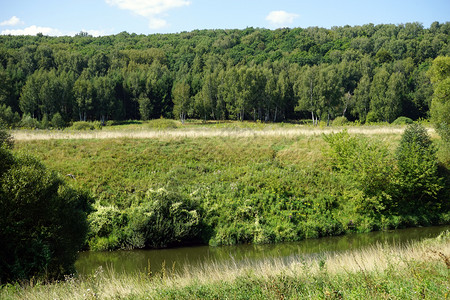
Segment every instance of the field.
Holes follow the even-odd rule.
[[[230,245],[240,243],[274,243],[341,234],[413,226],[448,223],[448,213],[403,215],[376,212],[380,204],[365,203],[367,197],[361,189],[358,179],[333,169],[328,145],[323,136],[343,131],[343,127],[314,127],[291,124],[268,124],[248,122],[224,123],[188,123],[185,127],[174,121],[160,119],[150,122],[106,127],[102,130],[82,131],[75,130],[53,131],[12,131],[16,142],[15,151],[37,156],[45,165],[61,174],[75,187],[88,191],[95,199],[94,210],[90,217],[91,230],[86,247],[96,250],[128,249],[132,248],[178,246],[193,243],[204,243],[212,245]],[[375,149],[386,149],[368,175],[368,181],[381,167],[390,169],[404,126],[350,126],[345,128],[349,136],[364,140]],[[155,229],[151,216],[160,216],[168,222]],[[367,153],[367,159],[372,165],[373,153]],[[436,136],[432,129],[427,129],[434,140]],[[365,145],[360,150],[366,153]],[[162,240],[161,236],[171,236]]]
[[[27,284],[4,285],[0,290],[0,298],[5,299],[194,299],[354,299],[448,299],[450,289],[450,235],[448,231],[435,239],[431,239],[401,247],[388,247],[380,245],[366,249],[335,254],[325,254],[314,260],[306,260],[299,257],[293,257],[288,261],[276,259],[254,262],[214,264],[195,269],[187,269],[178,273],[169,273],[170,266],[153,267],[145,273],[131,274],[118,274],[110,269],[99,269],[96,273],[86,277],[76,277],[68,276],[64,281],[47,283],[33,280]]]

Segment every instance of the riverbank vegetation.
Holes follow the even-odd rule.
[[[86,194],[73,189],[65,183],[63,178],[55,172],[48,169],[36,159],[24,153],[16,154],[12,153],[13,141],[10,135],[0,127],[0,208],[0,245],[0,284],[34,278],[60,278],[64,275],[75,271],[74,265],[78,252],[84,244],[88,227],[86,220],[87,215],[90,211],[91,198]]]
[[[163,134],[178,130],[158,131],[160,135],[150,138],[136,138],[17,140],[16,150],[34,154],[50,167],[65,175],[73,187],[90,191],[96,200],[95,211],[88,216],[90,229],[86,246],[92,250],[104,250],[176,246],[198,243],[214,245],[231,245],[239,243],[274,243],[355,232],[363,232],[420,225],[449,224],[448,166],[437,161],[436,147],[423,127],[417,124],[410,125],[402,135],[387,128],[367,134],[343,131],[325,134],[285,134],[284,128],[271,130],[269,125],[252,123],[260,129],[241,128],[211,129],[214,134],[208,136]],[[288,125],[286,129],[308,130],[302,126]],[[194,125],[203,127],[202,132],[209,132],[205,125]],[[186,126],[180,132],[186,134]]]
[[[179,272],[171,272],[171,266],[149,266],[146,272],[131,274],[122,274],[110,269],[98,269],[94,274],[84,277],[67,276],[64,281],[46,282],[35,280],[23,285],[15,284],[4,285],[0,289],[0,298],[5,299],[188,299],[281,299],[288,298],[339,299],[355,298],[434,299],[447,299],[449,290],[450,250],[450,237],[447,231],[436,238],[401,246],[391,246],[379,245],[364,249],[337,253],[321,253],[316,258],[296,257],[268,259],[261,261],[234,261],[226,263],[213,263],[195,269],[189,268]]]

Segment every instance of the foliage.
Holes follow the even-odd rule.
[[[47,169],[35,159],[26,155],[13,155],[3,147],[0,150],[2,169],[0,176],[0,204],[2,208],[0,215],[0,241],[2,245],[0,252],[0,283],[45,276],[50,279],[59,278],[74,271],[74,263],[78,252],[84,243],[87,230],[86,216],[89,211],[90,198],[86,194],[78,192],[69,187],[57,174]]]
[[[393,125],[403,125],[412,124],[413,122],[413,120],[407,117],[406,117],[400,116],[402,117],[399,117],[392,122]]]
[[[183,33],[146,36],[126,33],[96,38],[84,35],[65,37],[0,36],[0,107],[10,108],[7,123],[16,127],[16,113],[21,117],[28,115],[40,122],[46,114],[49,119],[58,112],[66,122],[97,120],[103,124],[108,120],[148,120],[162,117],[169,118],[187,116],[206,121],[228,119],[271,121],[283,121],[290,119],[311,118],[314,124],[343,115],[352,121],[357,119],[366,123],[366,116],[373,111],[378,121],[391,122],[401,115],[414,119],[427,117],[430,108],[432,93],[430,80],[425,76],[432,60],[449,55],[448,45],[449,23],[435,23],[428,29],[416,23],[393,25],[373,25],[334,27],[330,29],[312,27],[274,30],[251,28],[240,30],[198,30]],[[445,88],[435,89],[435,98],[445,94]],[[435,111],[441,111],[438,100]]]
[[[64,120],[59,112],[58,112],[54,114],[51,120],[51,125],[55,128],[59,129],[63,129],[66,125],[66,124]]]
[[[355,206],[355,210],[364,214],[379,214],[389,210],[394,205],[391,200],[390,190],[393,178],[393,167],[392,160],[386,148],[381,144],[362,136],[350,136],[347,131],[324,136],[325,141],[330,145],[327,155],[331,161],[331,166],[335,169],[345,174],[347,178],[352,179],[349,184],[353,184],[362,193],[357,193],[351,198]]]
[[[0,105],[0,124],[6,124],[4,125],[14,126],[20,121],[20,117],[18,113],[17,112],[13,113],[12,109],[9,105],[8,107],[5,105]]]
[[[12,149],[14,144],[13,138],[3,127],[1,123],[0,126],[0,148]]]
[[[338,117],[337,117],[333,120],[332,125],[335,126],[342,126],[348,124],[348,119],[344,116],[340,116]]]
[[[369,124],[371,123],[375,123],[380,121],[380,119],[375,112],[371,111],[367,114],[365,121],[365,123]]]
[[[436,150],[425,128],[417,123],[408,126],[403,133],[401,140],[396,152],[398,170],[396,173],[396,183],[398,202],[398,209],[407,213],[411,213],[419,211],[427,212],[427,211],[440,209],[440,192],[444,187],[443,182],[438,173],[438,163],[436,155]]]
[[[157,191],[150,190],[141,198],[135,199],[138,201],[132,206],[124,210],[120,210],[114,207],[98,207],[97,211],[89,215],[90,232],[89,235],[89,245],[92,250],[110,250],[119,248],[128,249],[148,247],[155,248],[161,248],[171,246],[177,246],[197,243],[201,242],[202,226],[201,217],[201,211],[198,204],[187,198],[184,198],[179,195],[161,189]]]
[[[31,115],[25,114],[22,118],[20,122],[20,127],[24,128],[33,129],[39,128],[39,122],[35,119],[30,116]]]
[[[434,93],[431,104],[431,108],[430,112],[434,125],[441,137],[443,142],[443,147],[441,147],[447,151],[443,151],[445,160],[450,161],[450,136],[450,56],[443,57],[441,56],[434,60],[428,73],[431,79],[433,85]]]
[[[70,128],[70,129],[75,130],[101,130],[102,128],[102,126],[100,122],[98,121],[94,122],[78,121],[79,122],[74,122]]]
[[[178,128],[178,125],[176,121],[168,119],[160,118],[158,119],[154,119],[145,124],[147,128],[148,127],[154,129],[162,130],[167,129],[174,129]]]
[[[227,245],[239,243],[271,243],[300,240],[306,238],[411,226],[420,226],[447,222],[444,189],[439,192],[429,210],[416,210],[411,213],[399,210],[400,196],[399,169],[395,153],[400,136],[390,134],[362,136],[344,132],[324,137],[305,135],[285,135],[284,127],[273,132],[261,129],[282,125],[237,122],[217,124],[200,123],[202,127],[210,126],[219,135],[203,137],[190,127],[198,125],[186,123],[187,131],[178,137],[162,133],[159,137],[148,139],[132,139],[128,138],[80,140],[21,141],[15,148],[36,154],[55,169],[76,175],[75,185],[92,191],[97,200],[96,211],[89,216],[91,230],[88,238],[91,249],[113,249],[181,245],[194,241],[216,245]],[[154,192],[163,188],[166,194],[162,196],[181,203],[186,211],[196,211],[199,221],[190,227],[193,233],[190,238],[173,238],[176,234],[162,229],[154,232],[164,232],[162,237],[148,238],[159,195]],[[449,178],[442,174],[443,166],[439,177]],[[182,224],[191,224],[188,218]],[[419,186],[415,192],[421,193]],[[296,125],[289,125],[294,130]]]

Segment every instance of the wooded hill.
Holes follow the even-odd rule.
[[[149,119],[162,117],[175,118],[225,119],[275,121],[294,119],[330,120],[342,115],[351,120],[393,122],[399,115],[414,119],[427,117],[433,92],[427,71],[434,57],[450,55],[450,23],[441,24],[436,22],[426,29],[419,22],[396,25],[372,25],[335,27],[328,29],[318,27],[270,30],[255,28],[240,30],[199,30],[174,34],[137,35],[124,32],[112,36],[94,37],[82,32],[74,37],[22,36],[0,36],[0,119],[13,126],[22,126],[31,120],[49,123],[52,119],[62,121]]]

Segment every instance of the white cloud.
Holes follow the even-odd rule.
[[[95,37],[104,36],[108,34],[105,31],[101,30],[93,30],[95,29],[87,30],[83,29],[80,31],[86,32],[90,35],[94,36]],[[72,36],[76,35],[71,33],[69,33],[71,34],[66,34]]]
[[[163,19],[157,18],[150,18],[149,23],[149,28],[152,29],[157,29],[167,27],[168,25],[167,21]]]
[[[172,9],[190,5],[192,2],[185,0],[105,0],[107,4],[114,6],[118,6],[120,9],[129,10],[148,19],[149,19],[149,28],[156,29],[165,27],[169,24],[163,19],[161,19],[161,15],[163,15],[168,11]]]
[[[2,30],[1,33],[3,35],[35,35],[39,33],[42,33],[43,35],[54,36],[59,36],[64,35],[60,30],[48,27],[42,27],[34,25],[21,29]]]
[[[49,27],[44,27],[33,25],[23,29],[14,29],[2,30],[0,33],[2,35],[30,35],[34,36],[40,33],[47,36],[74,36],[80,32],[79,30],[78,32],[72,31],[64,32],[58,29],[53,28]],[[81,31],[89,34],[95,37],[107,35],[106,31],[100,30],[95,30],[91,29],[91,30],[82,29]]]
[[[279,25],[279,26],[283,25],[292,24],[293,23],[295,18],[299,17],[299,15],[293,13],[289,13],[285,11],[271,11],[266,18],[267,21],[274,25]]]
[[[0,23],[0,26],[13,26],[23,24],[23,23],[18,17],[15,16],[11,17],[11,18]]]

